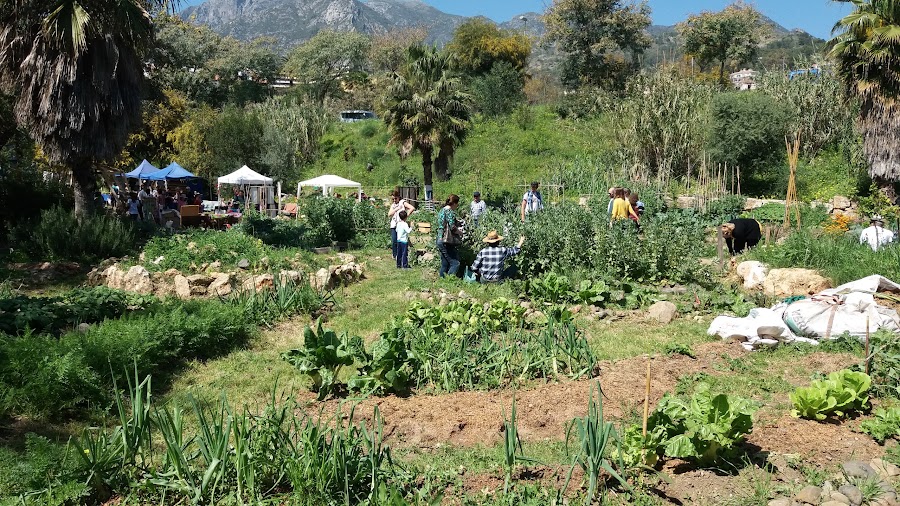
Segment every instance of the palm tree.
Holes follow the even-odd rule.
[[[392,81],[384,100],[383,119],[392,132],[391,143],[400,146],[401,155],[405,156],[415,149],[422,155],[424,185],[432,185],[432,165],[437,162],[439,178],[447,179],[449,162],[455,151],[464,141],[471,126],[472,98],[462,90],[461,81],[452,75],[453,55],[442,53],[431,47],[413,46],[409,51],[408,63],[403,71],[395,73],[391,76]]]
[[[15,120],[33,139],[52,163],[66,166],[73,174],[76,214],[83,216],[94,209],[97,195],[95,163],[115,157],[126,143],[128,133],[139,123],[141,110],[140,87],[143,77],[143,65],[140,53],[153,38],[151,13],[166,6],[167,0],[4,0],[0,5],[0,88],[13,96]]]
[[[855,10],[837,23],[833,31],[838,34],[832,39],[830,54],[837,61],[837,72],[844,82],[849,95],[858,98],[860,102],[860,125],[863,137],[863,148],[871,177],[892,201],[896,201],[895,183],[900,177],[900,105],[897,101],[900,96],[900,0],[837,0],[853,2]]]

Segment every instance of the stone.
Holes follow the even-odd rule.
[[[168,269],[162,274],[166,277],[171,278],[175,278],[173,277],[181,274],[179,270],[172,268],[174,269]]]
[[[870,465],[881,478],[889,478],[900,475],[900,467],[897,466],[880,458],[875,458],[870,461]]]
[[[760,262],[756,261],[745,261],[737,265],[736,273],[743,281],[744,288],[750,290],[761,288],[768,274],[768,268]]]
[[[251,276],[244,281],[242,287],[245,290],[251,290],[258,291],[271,288],[274,286],[274,276],[271,274],[261,274],[263,275]]]
[[[835,502],[844,505],[851,505],[850,499],[845,495],[839,492],[832,492],[830,496],[832,502]]]
[[[428,252],[425,252],[419,259],[421,263],[429,262],[434,260],[436,256],[432,253]]]
[[[786,269],[772,269],[763,283],[763,289],[766,295],[778,298],[783,298],[800,295],[813,295],[831,287],[830,282],[815,270],[796,268],[788,268]]]
[[[818,504],[820,500],[822,494],[822,490],[820,487],[812,486],[807,486],[794,496],[794,498],[796,501],[808,503],[813,504]]]
[[[221,267],[221,262],[217,260],[208,265],[208,270],[212,271],[216,271],[220,269]]]
[[[122,280],[122,289],[142,294],[153,294],[153,285],[150,276],[150,274],[143,266],[137,265],[131,267],[124,276]]]
[[[182,299],[186,299],[191,297],[192,293],[190,284],[188,279],[184,276],[179,274],[180,275],[175,276],[174,281],[175,292],[176,296]]]
[[[769,348],[775,348],[780,344],[779,341],[772,339],[768,339],[762,338],[764,339],[758,339],[752,342],[753,347],[755,350]]]
[[[600,320],[607,318],[609,316],[609,312],[608,311],[604,309],[599,309],[595,314],[597,319]]]
[[[292,283],[296,284],[299,283],[303,280],[303,274],[298,271],[292,270],[284,270],[279,273],[279,282],[282,284],[287,284]]]
[[[648,316],[663,324],[671,323],[677,315],[677,306],[671,302],[665,301],[654,303],[648,310]]]
[[[833,485],[831,481],[826,481],[822,486],[822,500],[827,500],[834,491]]]
[[[868,463],[860,461],[851,461],[843,463],[842,467],[843,473],[849,477],[865,478],[876,477],[876,472]],[[847,494],[841,490],[841,492]]]
[[[849,499],[851,506],[860,506],[863,501],[863,496],[860,490],[856,486],[852,485],[844,485],[839,488],[838,491]]]
[[[246,259],[242,259],[237,263],[237,267],[244,270],[249,269],[250,265],[249,261]]]
[[[688,209],[695,208],[697,204],[697,198],[693,196],[678,196],[675,202],[675,206],[679,209]]]
[[[819,506],[846,506],[850,503],[848,502],[843,502],[837,501],[832,499],[832,500],[827,501],[820,504],[822,505]]]
[[[196,274],[186,277],[191,286],[201,286],[206,287],[215,279],[211,276],[202,274]]]
[[[191,295],[194,296],[205,296],[207,293],[207,287],[206,287],[202,285],[194,285],[196,286],[191,286]]]
[[[356,263],[356,258],[354,255],[346,253],[338,253],[337,256],[338,260],[343,264],[347,264]]]
[[[460,291],[457,296],[458,296],[459,299],[465,299],[469,298],[469,295],[464,291]]]
[[[151,262],[155,265],[159,265],[165,258],[164,256],[160,256]]]
[[[791,499],[787,498],[780,497],[772,500],[768,502],[768,506],[791,506],[793,502]]]
[[[88,332],[90,330],[91,326],[90,324],[86,323],[81,323],[75,328],[78,332],[83,334]]]
[[[325,290],[331,288],[330,283],[331,278],[331,274],[328,269],[322,268],[315,273],[313,279],[314,281],[313,286],[318,290]]]
[[[833,209],[838,210],[846,210],[851,208],[851,202],[849,198],[842,196],[835,196],[831,202]]]
[[[582,311],[583,307],[582,305],[576,305],[569,308],[569,311],[574,315],[578,314]]]
[[[519,305],[526,310],[531,308],[532,307],[532,303],[529,301],[521,301]]]
[[[232,276],[229,274],[219,274],[209,285],[206,292],[210,295],[219,296],[226,296],[231,294],[233,290],[232,283]]]

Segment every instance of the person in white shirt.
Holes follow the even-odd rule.
[[[397,233],[396,228],[399,221],[399,211],[406,211],[408,216],[416,209],[409,203],[400,197],[400,192],[395,190],[392,194],[392,203],[387,214],[390,220],[390,232],[393,258],[398,258],[398,250]]]
[[[406,221],[408,215],[405,210],[402,210],[397,213],[399,220],[396,227],[398,250],[396,258],[397,268],[407,269],[411,268],[408,263],[409,245],[409,235],[411,231],[411,227]]]
[[[870,221],[870,226],[862,231],[860,238],[860,244],[867,243],[871,247],[873,251],[878,251],[881,247],[894,241],[894,232],[884,228],[884,221],[882,217],[878,215],[874,215]]]
[[[539,182],[532,182],[530,190],[524,194],[521,206],[521,218],[524,223],[526,214],[528,214],[540,211],[544,209],[541,193],[539,191]]]
[[[478,224],[480,216],[486,211],[486,204],[481,198],[480,192],[476,191],[473,195],[473,200],[470,205],[470,214],[472,218],[474,225]]]

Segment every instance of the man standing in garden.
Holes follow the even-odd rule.
[[[538,212],[544,210],[544,205],[542,200],[542,196],[539,190],[539,183],[535,181],[531,183],[530,190],[524,194],[521,206],[521,218],[524,223],[526,214]]]
[[[876,253],[881,247],[894,241],[894,232],[884,228],[884,219],[879,215],[873,215],[870,221],[870,226],[862,231],[860,238],[860,244],[867,243]]]
[[[472,271],[480,275],[480,283],[489,283],[498,282],[516,275],[517,271],[515,267],[505,268],[505,260],[510,257],[518,255],[525,240],[524,236],[520,237],[516,247],[510,248],[500,246],[500,242],[504,239],[495,231],[491,231],[482,241],[488,245],[479,252],[472,266]]]
[[[486,211],[486,204],[481,198],[480,192],[476,191],[473,195],[473,200],[470,205],[470,214],[474,225],[477,226],[479,221],[480,216]]]

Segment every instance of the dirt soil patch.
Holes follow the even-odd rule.
[[[406,398],[388,397],[366,399],[357,406],[354,413],[355,420],[372,420],[374,407],[378,407],[384,420],[385,441],[393,445],[432,448],[438,445],[449,444],[469,447],[480,444],[490,446],[500,442],[504,409],[508,412],[514,392],[505,390],[465,392],[440,395],[415,395]],[[524,441],[561,440],[565,437],[565,424],[572,419],[586,415],[588,394],[595,383],[592,379],[544,384],[516,392],[519,432]],[[612,419],[622,419],[638,414],[643,402],[647,357],[635,357],[622,360],[601,363],[601,372],[598,378],[603,390],[605,415]],[[678,355],[655,357],[652,362],[651,406],[656,404],[666,392],[673,391],[679,378],[685,375],[702,372],[712,375],[722,374],[714,367],[722,361],[722,356],[737,358],[748,354],[739,345],[722,342],[700,344],[695,349],[696,359]],[[853,360],[850,356],[822,353],[815,353],[797,358],[796,366],[808,366],[827,372],[840,369]],[[334,412],[340,405],[349,412],[349,402],[332,400],[327,402],[325,412]],[[798,383],[809,380],[798,376]]]

